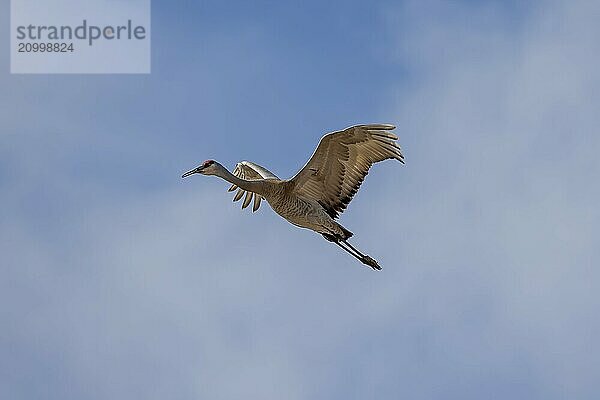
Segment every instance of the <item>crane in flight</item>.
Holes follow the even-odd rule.
[[[382,270],[377,261],[355,248],[348,240],[354,234],[334,220],[343,212],[358,190],[373,163],[389,159],[395,159],[404,164],[404,158],[400,148],[396,141],[398,137],[390,132],[396,127],[386,124],[371,124],[369,125],[358,125],[324,135],[312,156],[303,168],[291,179],[282,180],[264,167],[248,161],[239,162],[232,173],[216,161],[209,159],[197,167],[183,174],[182,178],[195,174],[218,176],[232,184],[228,191],[238,190],[232,200],[237,201],[244,197],[242,209],[248,207],[253,200],[253,212],[259,208],[264,198],[275,212],[294,225],[312,230],[320,234],[327,240],[336,244],[366,265],[376,270]]]

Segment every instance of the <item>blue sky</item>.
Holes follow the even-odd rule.
[[[597,161],[600,88],[599,5],[584,1],[560,2],[401,2],[320,2],[152,4],[152,75],[9,75],[8,40],[0,40],[0,252],[3,278],[0,282],[0,397],[14,399],[238,399],[337,399],[370,398],[451,399],[511,398],[528,399],[598,398],[600,366],[598,348],[600,298],[596,290],[600,252],[594,238],[600,237],[600,169]],[[309,157],[323,132],[367,122],[395,123],[408,165],[387,162],[376,166],[340,221],[355,233],[354,243],[379,260],[385,270],[375,274],[318,236],[289,225],[264,206],[255,214],[239,210],[219,179],[201,177],[180,181],[181,172],[211,157],[231,168],[241,159],[256,161],[282,177],[292,176]],[[0,16],[8,27],[8,1],[4,1]]]

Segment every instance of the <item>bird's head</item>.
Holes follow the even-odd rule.
[[[220,168],[223,168],[219,163],[213,160],[206,160],[199,166],[183,174],[182,178],[195,174],[210,175],[214,175],[218,172]]]

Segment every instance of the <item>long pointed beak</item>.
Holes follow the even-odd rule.
[[[200,166],[189,171],[184,173],[182,176],[182,178],[184,178],[194,174],[199,173],[202,169]]]

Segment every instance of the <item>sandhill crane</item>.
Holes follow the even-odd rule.
[[[182,178],[195,174],[218,176],[232,184],[228,191],[238,190],[233,200],[238,201],[245,195],[241,208],[246,208],[254,198],[253,211],[258,209],[263,198],[267,201],[275,212],[294,225],[312,230],[320,234],[375,270],[382,270],[376,260],[362,253],[347,241],[354,234],[334,220],[343,212],[358,190],[373,163],[389,159],[395,159],[404,164],[404,158],[396,141],[399,138],[389,131],[395,129],[394,125],[380,124],[358,125],[324,135],[312,156],[303,168],[290,180],[282,180],[265,168],[248,161],[239,162],[232,173],[216,161],[208,160],[196,168],[183,174]]]

